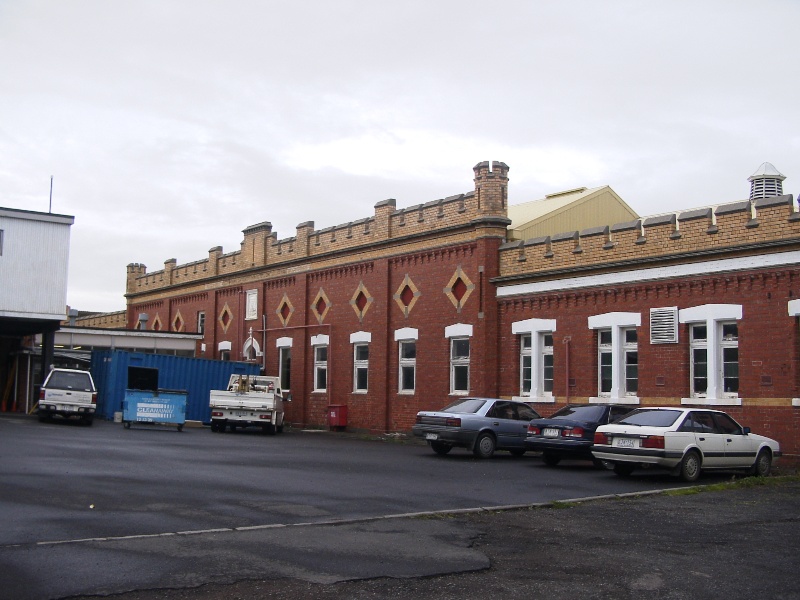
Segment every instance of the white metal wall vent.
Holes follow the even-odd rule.
[[[650,344],[678,343],[678,307],[650,308]]]

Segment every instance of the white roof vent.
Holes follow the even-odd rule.
[[[775,197],[783,195],[782,182],[786,177],[782,174],[769,162],[764,162],[748,179],[751,183],[750,200]]]

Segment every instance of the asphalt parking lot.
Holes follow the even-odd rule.
[[[393,529],[411,535],[410,521],[422,522],[434,529],[443,524],[453,533],[447,543],[464,552],[464,570],[432,576],[379,577],[367,579],[339,578],[328,572],[329,581],[311,581],[306,576],[244,580],[225,585],[211,584],[193,588],[138,591],[112,596],[120,600],[210,600],[259,598],[300,600],[381,598],[408,599],[431,598],[459,600],[475,597],[522,598],[663,599],[800,599],[796,559],[800,550],[800,479],[793,477],[735,483],[733,488],[705,492],[703,487],[650,495],[622,497],[491,512],[431,515],[393,524]]]
[[[464,598],[487,594],[513,598],[565,595],[578,598],[792,598],[797,549],[800,478],[777,477],[761,480],[718,474],[701,479],[703,486],[686,490],[678,480],[652,473],[624,480],[578,463],[550,470],[534,457],[499,456],[485,462],[465,453],[439,458],[423,445],[389,443],[359,436],[291,433],[284,436],[133,430],[102,422],[91,428],[0,418],[0,481],[4,482],[0,504],[5,516],[0,532],[0,597],[23,599],[112,597],[125,599],[318,598]]]

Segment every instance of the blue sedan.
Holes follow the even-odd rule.
[[[547,466],[555,466],[564,458],[593,460],[591,449],[594,442],[594,433],[598,426],[607,424],[629,413],[631,409],[630,405],[607,404],[569,404],[547,418],[533,420],[530,424],[525,444],[528,450],[542,452],[542,457]],[[599,465],[600,461],[594,461]]]
[[[529,422],[541,416],[527,403],[517,401],[486,398],[462,398],[437,411],[420,411],[416,417],[416,423],[412,428],[413,434],[426,440],[434,452],[440,455],[446,455],[454,447],[462,447],[472,451],[474,455],[480,458],[490,458],[496,450],[506,450],[519,457],[526,452],[525,443]]]

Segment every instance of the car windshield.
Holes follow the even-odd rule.
[[[606,407],[600,406],[566,406],[553,414],[551,418],[556,419],[568,419],[589,422],[596,422],[602,419]]]
[[[443,408],[440,412],[465,413],[476,413],[487,401],[483,399],[468,398],[459,400]]]
[[[93,391],[90,377],[87,373],[60,371],[53,371],[47,384],[47,388],[81,390],[89,392]]]
[[[643,409],[638,410],[615,422],[615,424],[644,426],[665,427],[671,426],[683,412],[676,410],[653,410]]]

